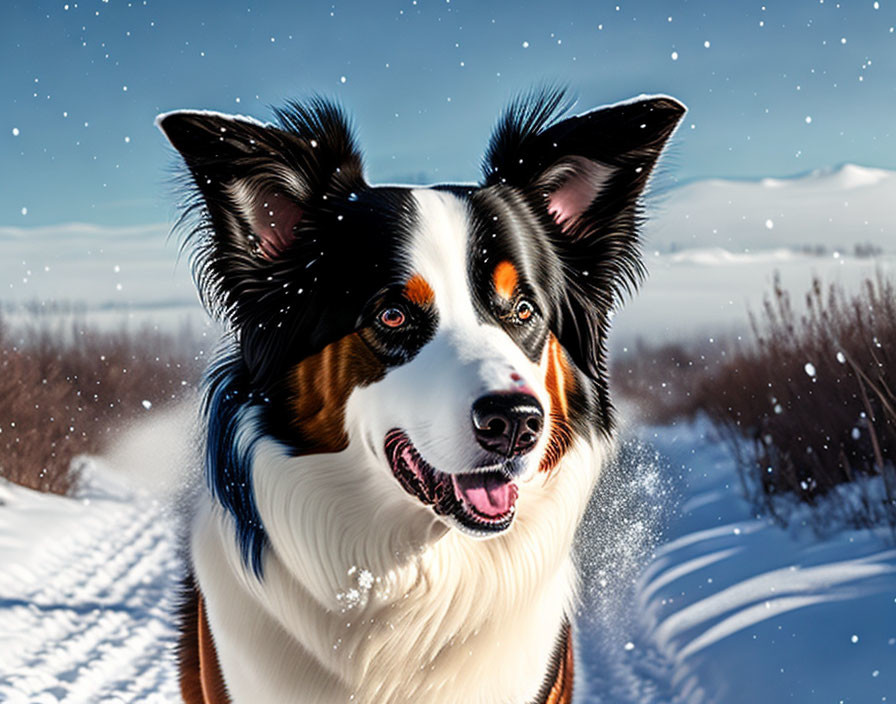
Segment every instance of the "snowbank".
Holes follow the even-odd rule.
[[[818,170],[796,178],[746,181],[716,179],[694,182],[671,191],[653,203],[645,232],[648,247],[662,250],[719,247],[735,251],[823,245],[830,250],[838,248],[850,252],[856,244],[873,243],[892,252],[896,238],[896,220],[891,205],[896,199],[896,172],[844,163],[840,167]]]
[[[668,461],[668,470],[677,491],[679,506],[663,535],[663,540],[633,584],[625,614],[617,614],[611,623],[599,621],[587,635],[583,652],[593,686],[588,702],[717,702],[721,704],[825,701],[836,702],[882,702],[896,691],[896,549],[887,535],[842,529],[823,539],[807,529],[785,529],[754,515],[739,493],[739,481],[732,459],[724,447],[709,438],[708,428],[700,425],[682,428],[662,428],[640,433]],[[610,678],[605,663],[589,659],[589,653],[609,653]]]

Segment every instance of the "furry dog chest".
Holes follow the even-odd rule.
[[[157,123],[183,157],[195,190],[190,211],[198,283],[207,305],[230,326],[225,350],[209,371],[206,388],[206,486],[197,498],[190,531],[193,598],[186,604],[181,679],[187,702],[390,702],[558,704],[571,701],[573,680],[571,621],[576,601],[572,538],[611,444],[613,421],[604,367],[609,317],[622,292],[636,285],[641,269],[636,231],[641,190],[684,109],[670,97],[643,98],[563,119],[563,94],[547,91],[515,101],[499,123],[485,158],[482,184],[410,188],[367,184],[353,136],[340,109],[320,100],[278,111],[278,126],[215,113],[178,112],[161,115]]]

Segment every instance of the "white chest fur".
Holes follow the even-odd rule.
[[[420,521],[397,520],[370,495],[367,502],[343,501],[344,515],[322,515],[328,508],[317,501],[319,512],[300,499],[302,486],[314,496],[318,458],[282,458],[273,447],[261,447],[254,463],[256,494],[271,544],[266,554],[264,576],[260,581],[244,567],[237,549],[232,521],[210,498],[203,499],[193,530],[192,549],[195,574],[204,597],[221,667],[233,702],[327,704],[337,702],[443,704],[521,704],[533,700],[543,682],[562,624],[571,615],[575,598],[575,572],[570,554],[573,536],[604,457],[604,451],[580,441],[550,476],[540,475],[522,492],[514,525],[505,535],[478,541],[444,527],[434,516],[420,511]],[[352,462],[351,452],[324,455],[326,463]]]

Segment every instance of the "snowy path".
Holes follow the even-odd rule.
[[[158,503],[148,498],[107,498],[69,499],[36,493],[16,486],[0,483],[0,553],[4,567],[0,571],[0,701],[12,704],[122,702],[173,702],[178,698],[172,649],[175,639],[172,618],[179,569],[171,525]]]

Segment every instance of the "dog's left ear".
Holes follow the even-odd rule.
[[[667,96],[644,97],[560,120],[556,117],[566,110],[562,91],[552,90],[516,100],[498,123],[484,162],[484,186],[507,186],[521,190],[540,213],[563,263],[565,279],[555,315],[558,337],[579,367],[595,379],[603,375],[605,340],[610,313],[622,294],[639,284],[643,268],[636,236],[640,215],[639,199],[661,152],[687,109],[679,102]]]
[[[686,110],[682,104],[670,97],[650,97],[601,108],[559,121],[553,121],[554,116],[563,110],[563,94],[558,90],[518,99],[508,110],[493,135],[484,164],[486,186],[501,183],[535,191],[540,194],[552,219],[566,232],[584,229],[587,220],[609,215],[635,202],[641,193],[662,150]]]

